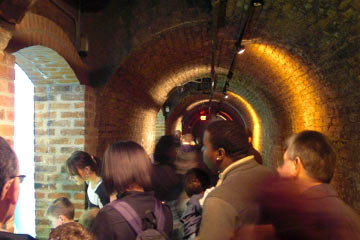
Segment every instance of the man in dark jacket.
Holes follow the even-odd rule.
[[[19,174],[18,160],[14,152],[4,138],[0,137],[0,222],[1,226],[0,235],[0,240],[20,240],[35,239],[30,236],[23,234],[15,234],[10,232],[6,232],[4,228],[9,219],[13,218],[19,193],[20,182],[25,176]]]

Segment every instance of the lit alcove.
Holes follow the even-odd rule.
[[[15,125],[14,148],[19,160],[19,172],[23,175],[27,175],[20,187],[20,192],[16,210],[15,213],[15,233],[24,233],[29,234],[35,237],[35,200],[34,177],[34,85],[22,69],[17,65],[15,65]]]

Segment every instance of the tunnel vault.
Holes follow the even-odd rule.
[[[127,57],[103,89],[102,96],[111,96],[106,107],[102,107],[98,110],[105,113],[113,108],[120,113],[115,117],[101,117],[100,129],[103,124],[105,131],[100,130],[100,142],[106,143],[118,138],[132,138],[142,143],[151,151],[154,139],[154,129],[146,126],[146,131],[127,133],[127,128],[141,129],[148,124],[154,126],[149,120],[155,121],[155,115],[166,100],[168,93],[175,87],[197,78],[208,77],[210,73],[209,56],[209,39],[204,29],[199,28],[173,31],[148,43]],[[311,129],[323,131],[327,129],[329,112],[335,111],[335,107],[328,104],[328,99],[331,95],[332,91],[323,86],[318,87],[318,76],[296,56],[292,55],[279,46],[273,46],[267,43],[258,43],[247,44],[246,53],[238,57],[234,78],[230,83],[230,90],[246,101],[263,123],[270,117],[274,118],[273,122],[263,125],[263,136],[267,136],[266,132],[281,124],[282,131],[271,142],[280,142],[293,132],[305,129]],[[233,45],[231,41],[231,34],[225,35],[217,52],[217,63],[216,72],[219,78],[226,76],[229,59],[229,52],[233,51]],[[187,31],[197,31],[198,40],[194,38],[190,44],[186,40]],[[105,106],[100,96],[98,106]],[[123,119],[124,115],[127,120],[116,121],[115,118]],[[112,135],[111,140],[106,140],[106,135]],[[120,131],[114,133],[115,128]],[[151,51],[153,56],[148,57]],[[103,151],[100,146],[99,151]]]
[[[127,4],[114,0],[102,16],[89,14],[84,19],[84,34],[89,36],[91,49],[87,59],[80,59],[66,30],[52,22],[62,21],[62,17],[50,20],[58,15],[41,16],[40,11],[30,13],[30,6],[35,2],[38,9],[42,9],[44,1],[18,1],[7,0],[1,5],[0,58],[2,73],[1,95],[4,100],[1,104],[1,134],[12,143],[13,133],[13,86],[15,57],[10,54],[20,49],[36,45],[49,47],[65,59],[81,84],[89,84],[88,75],[105,85],[93,89],[86,85],[83,96],[85,101],[83,121],[79,123],[81,128],[85,127],[85,140],[78,140],[79,144],[101,156],[108,145],[116,140],[132,139],[142,144],[150,154],[154,145],[154,128],[157,114],[165,101],[169,92],[175,87],[196,79],[210,76],[211,40],[209,29],[210,14],[208,10],[185,4],[203,1],[132,1]],[[360,124],[360,71],[359,64],[360,6],[358,0],[338,1],[283,1],[272,0],[265,3],[251,39],[247,42],[245,54],[239,56],[229,88],[232,104],[242,111],[248,124],[252,122],[251,111],[258,116],[260,128],[260,150],[267,159],[266,165],[274,167],[276,160],[282,157],[282,144],[285,138],[294,132],[306,129],[318,130],[329,136],[336,149],[338,159],[333,184],[341,197],[360,213]],[[219,82],[226,77],[234,50],[234,41],[242,13],[242,2],[234,0],[227,0],[225,24],[218,32],[218,44],[215,54],[215,68]],[[60,167],[66,158],[60,155],[59,159],[51,157],[34,159],[44,165],[55,160],[57,164],[57,170],[53,170],[52,166],[39,166],[36,170],[37,174],[56,172],[51,178],[40,178],[39,182],[59,180],[65,181],[65,174]],[[43,231],[49,224],[43,218],[46,205],[43,201],[39,206],[38,234],[45,236]],[[62,189],[50,188],[49,199],[60,197],[64,190],[71,192],[78,191],[66,183]],[[44,199],[49,195],[43,192],[42,183],[37,186],[37,198]],[[56,150],[64,150],[64,156],[74,149],[58,147],[62,144],[55,140]],[[51,147],[34,150],[55,155]],[[81,193],[75,195],[76,201],[83,202]],[[93,75],[100,70],[104,70],[106,74]],[[69,132],[76,130],[69,126]]]
[[[247,45],[245,54],[239,56],[234,72],[234,77],[230,83],[230,90],[245,100],[254,110],[260,119],[262,132],[262,139],[272,146],[266,154],[272,159],[269,164],[273,166],[277,159],[282,157],[282,144],[285,138],[294,132],[306,129],[318,130],[330,136],[337,148],[345,145],[340,136],[344,134],[343,123],[338,122],[338,114],[344,101],[339,99],[336,85],[331,79],[327,79],[317,67],[297,49],[271,43],[268,39],[258,39]],[[152,151],[154,144],[154,128],[157,114],[162,105],[166,101],[167,95],[173,88],[195,79],[210,76],[210,40],[206,30],[206,26],[201,25],[194,27],[181,27],[155,37],[131,53],[119,66],[116,72],[106,84],[98,101],[99,124],[99,143],[98,152],[103,152],[107,144],[115,140],[124,139],[132,139],[144,145],[148,152]],[[221,38],[216,54],[216,75],[226,75],[230,60],[229,56],[234,52],[231,28],[221,33]],[[356,167],[348,159],[349,155],[343,153],[343,158],[339,161]],[[345,192],[349,192],[341,181],[335,180],[336,184]],[[340,165],[336,170],[343,172],[344,165]],[[235,86],[239,91],[232,90]],[[335,179],[341,175],[335,174]],[[356,188],[353,182],[351,185]]]

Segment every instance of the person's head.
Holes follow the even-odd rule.
[[[233,162],[247,156],[248,155],[250,146],[244,127],[232,121],[225,121],[220,120],[209,123],[204,132],[203,143],[203,150],[204,162],[210,169],[215,170],[223,170]]]
[[[327,137],[319,132],[306,130],[290,136],[287,142],[287,147],[284,156],[284,160],[283,165],[279,166],[278,171],[281,176],[297,178],[309,177],[318,182],[325,183],[329,183],[332,178],[336,161],[336,155]]]
[[[209,187],[210,187],[210,178],[208,174],[205,171],[198,168],[193,168],[188,171],[185,175],[184,180],[184,186],[186,194],[187,192],[188,197],[190,197],[195,194],[199,194],[203,192]]]
[[[180,130],[176,130],[174,134],[175,137],[180,140],[182,136],[182,132]]]
[[[125,191],[134,185],[144,189],[151,187],[152,162],[142,146],[132,141],[120,141],[113,144],[105,150],[102,174],[102,178],[107,191],[110,193],[120,193]]]
[[[95,238],[92,233],[86,230],[84,226],[83,227],[80,223],[74,222],[68,222],[70,223],[66,223],[59,226],[53,230],[51,232],[49,236],[49,240],[95,240]]]
[[[181,141],[182,139],[182,145],[195,145],[194,138],[193,140],[193,135],[190,133],[186,133],[188,134],[183,135]]]
[[[90,208],[83,213],[79,219],[79,223],[83,225],[85,228],[90,230],[97,215],[100,209],[98,208]]]
[[[99,176],[101,171],[101,160],[96,157],[91,155],[86,152],[82,151],[76,151],[67,159],[66,164],[68,171],[69,175],[72,176],[77,183],[80,184],[84,181],[86,181],[90,174],[95,174]]]
[[[155,147],[154,155],[154,161],[157,163],[161,164],[172,163],[176,158],[177,154],[177,150],[180,146],[180,144],[179,139],[172,135],[163,135],[159,140]]]
[[[58,226],[68,222],[72,222],[74,219],[74,213],[75,215],[74,207],[70,200],[68,198],[62,197],[53,201],[51,205],[49,207],[47,211],[47,215],[51,223],[51,226],[54,228],[58,227]]]
[[[16,155],[13,150],[4,138],[0,137],[0,224],[2,225],[13,216],[18,198],[20,185],[20,176],[18,176],[18,163]]]

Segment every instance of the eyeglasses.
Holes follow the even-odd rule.
[[[20,181],[21,184],[24,180],[26,176],[27,175],[17,175],[19,176],[15,176],[11,177],[11,179],[16,178],[18,177]]]

